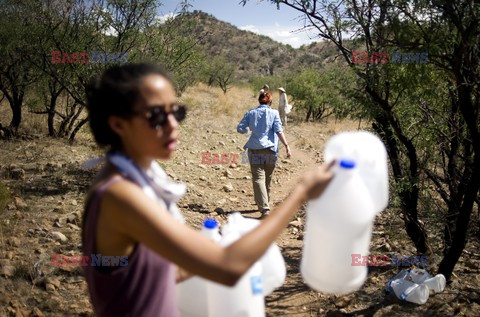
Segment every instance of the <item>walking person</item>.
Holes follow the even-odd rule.
[[[287,114],[291,111],[291,107],[288,103],[287,95],[285,90],[283,87],[279,87],[281,88],[278,88],[279,94],[279,105],[278,109],[280,116],[281,121],[283,126],[286,127],[287,125]]]
[[[179,136],[179,122],[186,118],[187,108],[178,102],[172,82],[167,74],[158,66],[147,64],[128,64],[114,66],[108,69],[99,77],[91,81],[86,90],[90,129],[97,144],[106,149],[105,165],[92,183],[85,201],[85,207],[82,225],[82,251],[85,256],[97,258],[96,265],[93,260],[83,267],[90,297],[96,316],[103,317],[109,316],[178,317],[179,313],[176,302],[175,284],[189,276],[196,275],[232,287],[248,269],[261,257],[286,226],[302,204],[321,195],[333,176],[330,170],[332,164],[322,166],[306,173],[284,201],[276,208],[274,213],[254,229],[229,246],[222,247],[185,224],[176,203],[185,193],[185,185],[171,181],[156,160],[169,160],[174,154]],[[124,265],[107,261],[111,257],[126,257],[128,262]]]
[[[266,92],[261,92],[258,99],[260,105],[257,107],[248,111],[237,126],[237,131],[243,134],[247,133],[249,128],[251,132],[250,137],[244,147],[248,152],[248,156],[251,169],[255,201],[262,218],[269,215],[271,207],[269,202],[270,196],[271,181],[277,160],[280,140],[286,148],[287,158],[291,157],[291,151],[283,132],[279,114],[277,110],[271,109],[272,97],[270,93]]]
[[[263,88],[260,90],[260,93],[263,93],[270,92],[270,88],[268,84],[264,84]]]

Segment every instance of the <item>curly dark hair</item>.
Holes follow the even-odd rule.
[[[139,98],[139,91],[141,80],[146,76],[154,74],[160,75],[171,81],[170,75],[160,66],[152,64],[141,63],[139,64],[130,64],[114,66],[105,70],[102,75],[91,79],[85,90],[86,94],[89,123],[92,133],[98,145],[102,147],[110,147],[110,150],[120,149],[122,145],[120,137],[111,129],[108,123],[108,118],[113,115],[125,118],[130,118],[133,114],[133,107]]]

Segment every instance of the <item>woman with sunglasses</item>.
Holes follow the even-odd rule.
[[[84,267],[90,297],[97,316],[178,316],[175,295],[175,283],[191,275],[197,275],[225,285],[233,285],[264,253],[303,203],[320,195],[331,179],[330,164],[322,166],[306,174],[271,216],[262,221],[260,225],[228,247],[221,247],[175,218],[175,203],[168,195],[175,195],[175,190],[166,190],[165,199],[155,200],[143,189],[137,178],[129,177],[122,169],[130,163],[146,182],[150,182],[146,172],[155,160],[169,160],[174,153],[179,135],[178,124],[185,118],[186,108],[178,103],[171,81],[165,72],[157,66],[146,64],[129,64],[110,68],[89,84],[86,90],[90,127],[97,144],[106,148],[109,159],[92,185],[86,200],[82,234],[82,249],[85,256],[118,256],[128,259],[127,266],[93,266],[93,261]]]

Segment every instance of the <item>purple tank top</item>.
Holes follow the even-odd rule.
[[[98,271],[98,266],[92,266],[91,254],[97,254],[95,248],[97,219],[100,200],[102,194],[111,184],[120,179],[118,175],[108,180],[92,193],[86,205],[82,248],[83,254],[89,256],[88,266],[83,266],[89,293],[96,315],[100,317],[116,316],[147,317],[179,317],[176,301],[175,283],[175,269],[174,265],[142,244],[137,242],[132,253],[128,257],[128,266],[120,266],[109,272]]]

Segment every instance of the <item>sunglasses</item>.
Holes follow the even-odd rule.
[[[164,106],[158,106],[148,107],[148,110],[141,111],[139,114],[144,114],[146,119],[151,127],[155,129],[162,127],[167,123],[168,115],[172,113],[178,123],[185,119],[187,111],[187,106],[180,104],[174,104],[170,112],[166,112]]]

